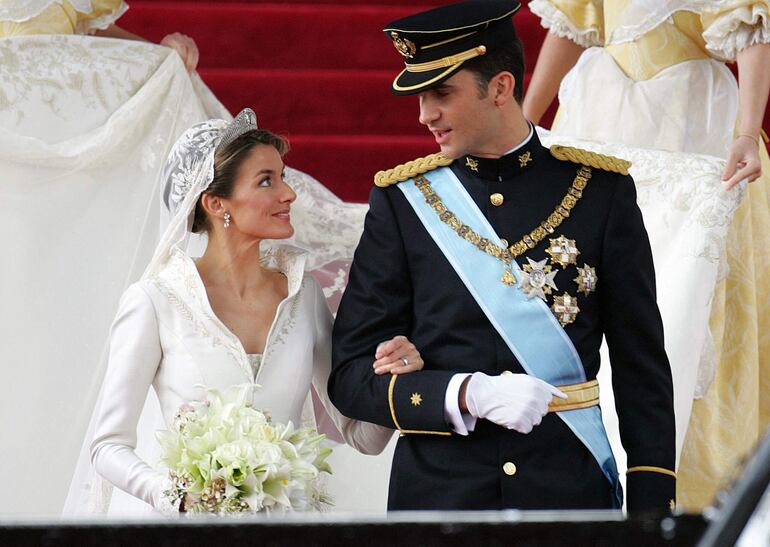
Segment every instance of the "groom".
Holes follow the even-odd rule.
[[[510,0],[478,0],[438,8],[390,23],[384,30],[406,65],[391,85],[396,95],[418,94],[421,121],[433,134],[442,152],[378,173],[362,235],[333,331],[333,367],[328,389],[334,403],[347,416],[393,427],[401,431],[390,474],[389,509],[567,509],[620,508],[622,496],[614,460],[601,420],[596,379],[603,334],[609,344],[622,441],[628,455],[628,509],[633,510],[667,510],[674,502],[674,426],[671,377],[656,300],[652,257],[626,161],[571,148],[544,148],[520,110],[524,67],[522,48],[510,20],[520,4]],[[407,364],[395,343],[377,343],[404,334],[416,344],[425,363],[423,371],[399,376],[398,364]]]

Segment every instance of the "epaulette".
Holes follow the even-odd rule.
[[[441,167],[448,166],[454,161],[439,152],[434,154],[412,160],[390,169],[377,172],[374,177],[375,185],[379,187],[387,187],[393,184],[407,180],[413,177]]]
[[[628,176],[628,171],[631,166],[631,162],[617,157],[601,154],[578,148],[558,145],[554,145],[550,147],[551,154],[558,159],[572,162],[595,168],[622,174]]]

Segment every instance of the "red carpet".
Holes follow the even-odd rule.
[[[440,0],[338,0],[266,2],[258,0],[235,2],[192,0],[182,2],[132,1],[128,13],[119,21],[123,27],[156,42],[169,32],[179,31],[194,37],[202,53],[198,72],[233,114],[248,105],[256,111],[261,126],[289,137],[292,148],[286,163],[313,175],[347,201],[366,201],[375,172],[439,149],[418,121],[417,97],[395,97],[388,92],[390,83],[402,66],[401,59],[380,29],[391,20],[444,2]],[[518,33],[524,43],[527,68],[533,69],[545,31],[525,6],[514,18]],[[555,108],[551,108],[542,124],[549,127]],[[764,121],[770,121],[770,109]]]
[[[286,163],[312,174],[346,201],[366,201],[375,172],[437,150],[437,145],[417,121],[418,106],[416,97],[394,97],[388,87],[402,65],[400,57],[380,30],[389,21],[443,2],[439,0],[372,0],[339,0],[272,2],[227,2],[192,0],[180,2],[132,1],[120,25],[155,42],[171,31],[179,31],[194,37],[202,53],[198,72],[233,114],[248,105],[256,110],[260,125],[289,137],[292,148]],[[545,32],[532,14],[523,9],[514,19],[526,49],[528,64],[532,67]]]

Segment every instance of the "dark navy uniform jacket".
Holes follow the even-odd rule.
[[[401,429],[389,482],[389,509],[580,509],[612,507],[610,485],[589,451],[556,414],[550,413],[527,435],[481,420],[467,437],[452,433],[444,414],[445,393],[452,374],[480,371],[490,375],[524,371],[421,223],[397,185],[371,190],[369,211],[334,327],[332,372],[328,392],[341,412],[350,417]],[[566,292],[578,297],[579,315],[564,328],[578,352],[589,380],[596,377],[600,364],[599,349],[604,335],[609,346],[614,390],[622,440],[630,468],[640,466],[674,470],[675,438],[671,373],[663,342],[663,329],[655,297],[655,279],[651,252],[631,177],[595,168],[581,199],[551,237],[564,236],[575,241],[580,254],[576,264],[594,266],[598,279],[596,290],[586,296],[577,292],[575,265],[557,269],[555,294]],[[554,158],[535,136],[522,148],[500,159],[460,158],[450,166],[500,237],[513,244],[547,218],[567,192],[581,165]],[[629,510],[667,510],[674,496],[675,478],[652,469],[627,474]],[[424,370],[397,377],[374,375],[372,367],[376,345],[397,335],[405,335],[416,345],[425,363]],[[548,237],[517,259],[519,266],[547,258]],[[498,207],[489,202],[491,193],[501,193],[505,201]],[[518,157],[530,152],[530,159],[524,166]]]

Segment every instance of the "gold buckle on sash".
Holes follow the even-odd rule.
[[[558,389],[568,395],[568,399],[562,399],[558,397],[554,397],[549,405],[549,412],[558,412],[577,409],[593,407],[599,405],[599,387],[598,380],[593,380],[581,383],[558,386]]]

